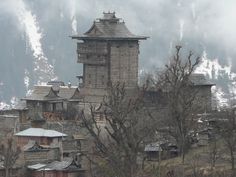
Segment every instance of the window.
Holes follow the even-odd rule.
[[[53,112],[56,111],[56,103],[52,103],[52,110]]]

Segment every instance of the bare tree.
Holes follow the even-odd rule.
[[[93,139],[95,146],[95,153],[92,155],[96,155],[100,159],[100,166],[101,168],[101,161],[104,168],[102,169],[107,173],[103,176],[133,177],[137,177],[140,171],[138,167],[138,162],[139,154],[144,151],[144,142],[146,137],[152,134],[154,129],[154,125],[146,114],[145,108],[143,100],[143,89],[132,90],[128,94],[124,84],[119,84],[110,85],[109,89],[108,94],[104,99],[102,103],[104,119],[105,119],[105,125],[100,125],[96,119],[96,111],[93,105],[90,109],[90,116],[87,116],[83,111],[81,117],[84,125]]]
[[[157,88],[162,91],[165,96],[167,103],[168,116],[165,118],[164,123],[168,128],[168,132],[176,141],[180,151],[182,155],[182,162],[184,163],[185,154],[189,146],[191,139],[190,133],[193,128],[194,123],[194,114],[197,108],[196,103],[197,94],[198,90],[194,89],[194,85],[191,80],[191,75],[193,74],[194,70],[200,61],[200,57],[194,58],[192,52],[190,51],[186,59],[181,57],[181,46],[176,46],[176,53],[170,61],[170,63],[165,66],[165,71],[158,75],[158,80],[156,83]]]
[[[230,160],[232,172],[232,176],[234,176],[236,175],[235,168],[235,164],[236,146],[236,128],[235,113],[235,109],[233,108],[228,108],[226,111],[226,117],[222,121],[218,121],[216,125],[218,132],[222,139],[225,145],[228,150],[230,156]]]
[[[214,174],[214,172],[217,160],[219,160],[220,156],[220,154],[223,152],[220,152],[219,142],[217,140],[215,136],[214,136],[210,143],[209,143],[207,151],[208,157],[208,158],[210,165],[211,174]]]
[[[14,142],[13,138],[10,138],[8,139],[6,144],[2,144],[0,148],[0,155],[2,156],[4,163],[5,173],[5,177],[10,177],[11,173],[11,171],[15,163],[18,158],[21,151],[19,147],[16,147],[14,146]]]

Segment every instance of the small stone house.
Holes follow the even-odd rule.
[[[26,105],[29,110],[29,112],[28,113],[31,120],[35,118],[36,113],[40,113],[44,115],[46,118],[47,119],[62,119],[61,114],[61,113],[64,109],[64,104],[63,106],[64,100],[64,99],[58,96],[59,89],[56,87],[54,87],[49,85],[46,85],[42,86],[35,86],[31,95],[21,99],[26,101]]]
[[[60,146],[62,141],[62,138],[67,136],[66,134],[53,130],[48,130],[40,128],[28,128],[28,129],[21,131],[15,134],[15,135],[17,139],[17,145],[21,147],[22,148],[26,145],[27,145],[30,140],[32,140],[36,142],[40,145],[45,145]]]
[[[82,100],[83,99],[80,94],[78,87],[74,86],[66,86],[46,85],[42,85],[38,86],[35,86],[33,90],[32,94],[22,99],[26,101],[26,106],[28,109],[28,116],[32,120],[34,120],[38,115],[36,114],[40,114],[48,121],[59,121],[69,119],[77,119],[78,117],[78,106],[79,104]]]
[[[40,128],[29,128],[27,129],[19,132],[15,134],[16,140],[16,144],[21,148],[22,152],[20,158],[18,159],[18,163],[21,164],[31,164],[41,162],[50,162],[54,160],[59,160],[63,158],[62,138],[67,136],[66,134],[53,130],[48,130]]]

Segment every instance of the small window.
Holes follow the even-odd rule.
[[[56,111],[56,103],[53,103],[52,105],[53,111]]]

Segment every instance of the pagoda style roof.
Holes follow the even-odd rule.
[[[63,98],[59,97],[57,94],[58,91],[54,90],[52,86],[48,85],[37,85],[39,86],[34,86],[33,93],[28,96],[24,98],[22,98],[22,100],[26,100],[39,101],[56,101],[63,100]]]
[[[58,95],[62,98],[64,98],[70,101],[80,100],[81,99],[80,92],[77,86],[70,86],[72,87],[64,86],[60,86],[59,92]]]
[[[144,40],[148,38],[145,36],[138,36],[131,33],[126,26],[124,21],[121,21],[121,19],[116,17],[115,14],[115,12],[109,12],[107,13],[102,13],[104,14],[103,18],[100,18],[95,21],[94,22],[92,26],[85,34],[81,36],[75,35],[77,36],[72,36],[72,39],[77,39],[84,40],[89,39],[94,40],[92,39],[109,40]]]

